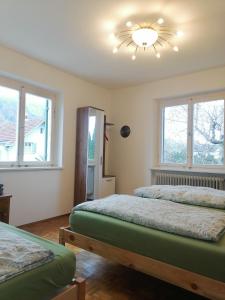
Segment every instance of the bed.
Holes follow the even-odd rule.
[[[54,253],[54,259],[47,263],[9,279],[0,283],[0,291],[1,299],[8,300],[16,299],[19,300],[45,300],[49,299],[60,300],[85,300],[85,281],[81,279],[74,280],[75,268],[75,258],[74,253],[62,246],[36,236],[7,224],[0,222],[0,227],[6,229],[10,233],[15,233],[27,240],[37,243],[50,250]]]
[[[190,238],[135,224],[109,216],[88,211],[74,210],[70,216],[70,228],[60,228],[60,243],[65,244],[66,242],[114,261],[181,287],[211,299],[225,299],[225,234],[217,243]]]

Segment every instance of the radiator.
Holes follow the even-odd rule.
[[[221,190],[225,190],[225,178],[221,176],[209,176],[189,175],[177,174],[164,172],[156,171],[158,172],[154,172],[153,178],[154,180],[154,184],[161,185],[181,185],[198,186],[209,187]]]

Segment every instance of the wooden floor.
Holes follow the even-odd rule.
[[[89,300],[166,300],[201,300],[205,298],[196,295],[141,273],[110,262],[100,257],[80,249],[67,245],[71,249],[76,253],[77,259],[77,276],[82,277],[87,279],[87,288],[86,299]],[[68,215],[51,220],[22,226],[21,228],[45,238],[53,241],[58,242],[58,228],[61,226],[68,226]]]

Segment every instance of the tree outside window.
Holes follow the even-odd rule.
[[[163,108],[162,119],[163,124],[162,137],[162,149],[161,162],[167,164],[178,164],[187,165],[188,161],[188,156],[190,157],[189,162],[192,166],[196,165],[207,166],[207,165],[218,166],[224,165],[224,102],[223,98],[218,100],[214,100],[201,102],[190,102],[182,105],[166,106]]]

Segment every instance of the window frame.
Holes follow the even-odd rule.
[[[194,104],[198,103],[214,101],[219,100],[224,100],[224,126],[225,124],[225,91],[220,92],[205,94],[200,94],[193,96],[181,98],[171,99],[166,99],[160,100],[159,109],[159,115],[160,113],[159,122],[160,122],[159,127],[159,152],[158,163],[161,168],[171,168],[191,170],[207,170],[205,169],[212,170],[225,170],[225,142],[224,145],[224,161],[223,165],[201,165],[193,163],[193,140],[194,134],[193,125]],[[165,107],[170,107],[180,105],[185,105],[186,103],[188,106],[188,113],[187,136],[187,161],[185,164],[171,163],[165,163],[162,161],[163,157],[164,132],[164,111]]]
[[[56,143],[56,96],[54,93],[47,90],[43,88],[41,88],[28,84],[15,80],[3,77],[0,77],[0,86],[13,89],[19,91],[19,98],[18,121],[17,144],[17,161],[10,161],[0,162],[0,170],[6,168],[12,169],[19,168],[38,168],[55,167],[57,166],[56,161],[55,149]],[[32,94],[37,96],[44,97],[51,100],[52,109],[51,110],[51,132],[50,137],[51,141],[50,146],[50,161],[23,161],[24,151],[24,138],[25,104],[25,94],[27,93]]]

